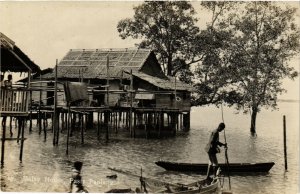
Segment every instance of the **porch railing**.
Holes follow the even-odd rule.
[[[13,114],[24,113],[28,113],[29,91],[25,89],[16,89],[12,88],[12,89],[1,88],[0,93],[1,100],[0,103],[0,114],[6,115]]]

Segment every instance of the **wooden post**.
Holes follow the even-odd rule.
[[[104,122],[106,125],[106,140],[110,139],[109,138],[109,133],[108,135],[109,131],[109,112],[107,109],[104,113]]]
[[[100,120],[99,116],[100,118],[100,114],[98,111],[97,118],[97,138],[99,141],[100,137]]]
[[[110,77],[109,70],[109,56],[107,56],[107,65],[106,63],[107,68],[107,72],[105,73],[107,73],[106,86],[106,96],[107,94],[106,98],[107,96],[106,102],[107,100],[107,105],[109,108],[109,81]]]
[[[32,110],[30,110],[29,119],[29,132],[32,132]]]
[[[56,140],[55,144],[58,145],[59,137],[59,131],[60,121],[59,117],[60,113],[60,110],[57,110],[57,115],[56,116],[57,120],[56,124],[57,122],[57,126],[56,137],[57,135]]]
[[[32,132],[32,91],[30,91],[30,107],[29,122],[30,122],[29,125],[29,132]]]
[[[144,127],[146,138],[147,140],[148,138],[148,134],[147,125],[146,120],[147,122],[147,113],[144,113]]]
[[[47,135],[46,122],[47,113],[45,111],[44,114],[43,124],[44,134],[44,141],[46,141]],[[55,139],[55,134],[54,137]]]
[[[118,123],[117,121],[118,124],[117,129],[119,130],[120,129],[120,125],[122,114],[121,110],[119,110],[118,114],[119,112],[118,117]]]
[[[174,96],[175,108],[177,108],[177,95],[176,86],[177,78],[176,80],[176,75],[174,76],[175,82],[175,87],[174,92]]]
[[[159,113],[158,122],[157,120],[158,124],[158,130],[159,128],[158,134],[158,138],[162,137],[161,136],[161,132],[162,124],[163,117],[162,119],[163,116],[162,109]]]
[[[132,95],[133,87],[133,83],[132,68],[130,71],[130,104],[129,119],[129,125],[130,133],[131,137],[135,137],[135,134],[133,134],[132,127],[132,113],[133,97],[133,93]]]
[[[21,139],[22,137],[21,142],[20,152],[20,156],[19,159],[21,163],[22,161],[23,152],[24,142],[24,130],[25,126],[24,122],[24,118],[20,118],[21,122],[20,121],[21,125],[21,129],[22,133]]]
[[[68,156],[68,150],[69,142],[70,128],[70,122],[69,124],[70,120],[70,106],[69,102],[67,102],[68,110],[67,125],[67,144],[66,153]]]
[[[284,114],[283,119],[283,130],[284,144],[284,153],[285,167],[286,172],[288,167],[287,164],[287,153],[286,138],[286,117]]]
[[[12,129],[12,122],[13,118],[14,117],[10,116],[10,125],[9,123],[10,129],[10,136],[12,137],[13,136]]]
[[[42,80],[41,76],[41,72],[39,77],[40,79],[40,87],[39,98],[39,102],[38,117],[37,121],[39,128],[39,136],[41,133],[41,108],[42,96],[42,92],[41,87],[42,89],[42,84],[41,80]]]
[[[53,145],[56,145],[57,139],[56,141],[57,135],[56,133],[59,133],[57,123],[58,122],[57,115],[57,72],[58,68],[57,67],[58,63],[58,59],[56,59],[55,72],[55,79],[54,88],[55,86],[54,91],[54,109],[53,124],[53,128],[54,132],[53,137]]]
[[[82,116],[81,121],[81,143],[84,144],[84,114],[82,114],[81,118]]]
[[[136,133],[135,129],[136,131],[136,112],[134,112],[133,115],[133,132],[134,136]]]
[[[183,117],[183,126],[185,131],[189,131],[190,129],[190,112],[187,112],[187,114],[184,114]]]
[[[1,166],[5,165],[4,164],[4,158],[5,150],[4,152],[5,148],[5,144],[6,132],[6,119],[7,117],[6,116],[2,118],[2,133],[3,131],[2,136],[2,143],[1,158]]]
[[[18,122],[18,128],[17,139],[17,143],[19,143],[19,141],[21,133],[21,129],[22,125],[20,117],[16,117],[16,118]]]

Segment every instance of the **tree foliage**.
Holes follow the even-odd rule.
[[[189,65],[188,61],[193,61],[196,55],[196,50],[192,47],[192,42],[196,40],[196,36],[199,31],[199,29],[194,23],[198,20],[194,17],[195,13],[194,9],[189,2],[183,1],[148,1],[134,8],[134,14],[133,18],[129,18],[119,21],[117,27],[120,37],[124,39],[130,37],[137,39],[142,39],[142,42],[138,46],[142,48],[149,48],[154,51],[161,63],[164,71],[168,75],[174,75],[178,72],[189,72]]]
[[[206,94],[212,102],[220,100],[224,100],[230,105],[234,105],[238,110],[251,111],[251,133],[256,131],[255,123],[257,114],[261,107],[276,107],[277,96],[286,90],[282,86],[282,79],[287,78],[294,78],[298,75],[294,68],[289,66],[289,60],[299,52],[299,30],[294,22],[296,9],[286,6],[279,5],[275,2],[245,2],[238,5],[240,11],[235,11],[238,9],[226,9],[226,13],[218,14],[219,20],[214,20],[213,24],[208,29],[214,33],[207,35],[212,39],[216,39],[216,37],[221,37],[219,41],[223,41],[218,45],[213,40],[211,46],[212,50],[206,54],[201,66],[198,67],[197,74],[203,82],[198,83],[199,91],[203,87],[209,87],[212,93]],[[211,11],[215,11],[220,5],[211,2],[208,7]]]
[[[229,60],[231,56],[230,49],[230,45],[232,34],[232,32],[227,30],[224,28],[226,21],[225,17],[228,12],[236,7],[240,3],[232,2],[228,2],[222,1],[223,2],[212,1],[214,2],[207,1],[203,1],[201,5],[212,12],[210,21],[207,24],[207,28],[201,31],[198,36],[198,47],[202,49],[199,50],[201,61],[196,67],[194,74],[195,78],[194,81],[197,92],[194,94],[192,104],[194,105],[217,104],[221,102],[229,91],[228,92],[229,88],[234,81],[230,73],[232,67],[229,64]]]

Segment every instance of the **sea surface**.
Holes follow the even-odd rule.
[[[59,145],[54,147],[52,143],[52,134],[49,126],[46,142],[42,132],[40,136],[35,121],[33,131],[29,134],[28,127],[24,130],[26,139],[24,148],[23,163],[19,162],[19,145],[14,141],[5,141],[5,166],[1,170],[1,190],[8,192],[68,192],[72,166],[73,162],[78,160],[83,162],[82,175],[86,189],[90,192],[104,192],[114,188],[135,188],[140,186],[139,179],[133,176],[114,172],[107,168],[111,167],[125,170],[135,174],[140,175],[142,169],[143,176],[157,179],[173,183],[187,183],[204,178],[205,175],[189,173],[169,172],[155,165],[154,161],[163,160],[178,162],[194,162],[205,163],[209,161],[204,149],[211,130],[215,129],[222,120],[222,109],[214,106],[192,108],[191,116],[191,131],[185,135],[180,135],[174,138],[158,139],[132,139],[121,133],[116,134],[112,131],[109,142],[105,142],[103,133],[99,142],[95,136],[96,130],[88,129],[85,134],[85,143],[81,146],[80,131],[76,132],[70,140],[70,148],[68,157],[66,153],[65,131],[60,136]],[[299,102],[280,102],[278,111],[262,110],[257,116],[257,137],[250,136],[250,115],[239,113],[232,108],[223,107],[223,118],[226,125],[226,138],[228,145],[228,152],[229,162],[276,162],[268,174],[230,175],[231,190],[233,193],[250,194],[265,193],[272,194],[283,193],[290,194],[299,193]],[[286,115],[287,131],[287,150],[288,172],[284,167],[283,131],[283,115]],[[228,190],[229,186],[228,177],[224,177],[224,189]],[[218,156],[220,162],[225,162],[224,155],[224,149]],[[117,174],[117,179],[109,179],[105,176]],[[220,141],[224,141],[224,133],[220,133]],[[14,136],[18,133],[14,130]]]

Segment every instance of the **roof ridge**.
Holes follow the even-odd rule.
[[[150,49],[144,49],[133,47],[129,47],[131,48],[108,48],[92,49],[70,49],[70,51],[88,51],[86,52],[91,51],[97,51],[102,52],[100,51],[107,52],[112,52],[116,51],[114,52],[127,51],[132,51],[137,50],[142,51],[146,51],[148,52],[152,50]]]
[[[7,47],[10,47],[11,49],[15,46],[15,42],[11,40],[11,39],[1,32],[0,33],[0,41],[1,45],[3,45]]]

